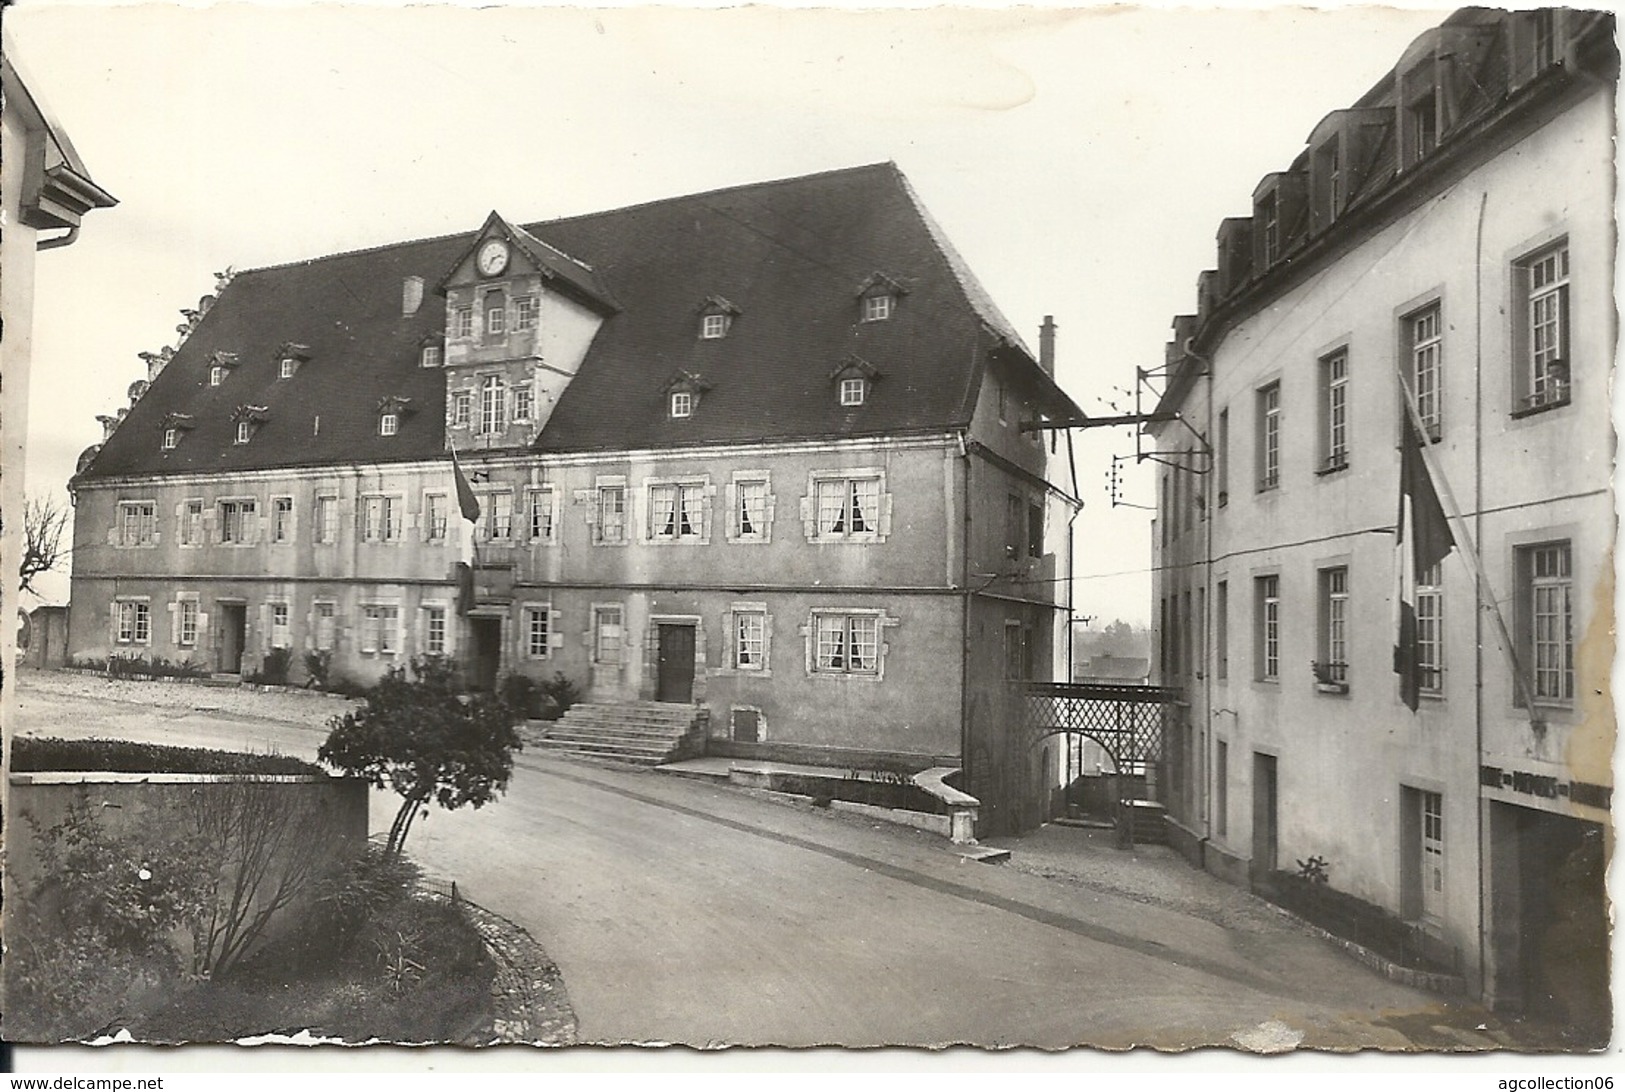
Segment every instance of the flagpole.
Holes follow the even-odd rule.
[[[1411,425],[1416,431],[1419,441],[1418,447],[1431,479],[1436,483],[1449,518],[1454,525],[1461,556],[1475,579],[1480,604],[1490,608],[1510,667],[1518,697],[1528,712],[1531,726],[1538,731],[1544,730],[1545,722],[1538,712],[1533,699],[1533,687],[1526,675],[1517,653],[1517,649],[1493,591],[1488,574],[1484,568],[1475,543],[1449,482],[1438,463],[1416,400],[1404,373],[1401,369],[1398,374],[1402,397]]]

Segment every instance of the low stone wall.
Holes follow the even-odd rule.
[[[21,898],[42,875],[38,837],[64,820],[73,804],[88,804],[99,825],[110,835],[130,839],[152,854],[145,866],[155,868],[174,863],[173,843],[233,809],[249,808],[259,821],[284,824],[282,843],[271,854],[261,892],[270,891],[289,868],[308,868],[315,874],[362,850],[367,839],[368,785],[359,779],[314,775],[231,775],[138,773],[39,772],[10,774],[6,817],[6,896]],[[311,894],[293,900],[272,918],[262,941],[272,939],[295,920]],[[175,938],[184,960],[190,957],[190,936]]]

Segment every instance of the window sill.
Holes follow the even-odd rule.
[[[1350,689],[1348,683],[1336,683],[1316,682],[1315,687],[1316,692],[1320,694],[1339,696],[1345,697],[1349,695]]]
[[[1510,419],[1517,420],[1535,416],[1571,405],[1573,400],[1566,396],[1561,399],[1513,410],[1510,414]]]
[[[1257,486],[1255,492],[1260,495],[1278,492],[1281,484],[1277,481],[1269,483],[1262,483]]]
[[[1345,472],[1349,470],[1351,464],[1346,460],[1335,465],[1327,465],[1315,471],[1316,476],[1323,478]]]

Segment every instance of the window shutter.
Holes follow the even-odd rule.
[[[178,603],[172,601],[164,605],[170,617],[170,641],[172,645],[180,645],[180,613]]]
[[[271,610],[270,604],[261,603],[259,610],[260,646],[263,655],[270,652],[272,639]]]
[[[299,505],[290,501],[290,508],[287,514],[288,542],[299,542]]]
[[[547,642],[549,649],[562,649],[564,646],[564,636],[562,632],[553,628],[553,620],[550,613],[550,625]]]
[[[892,492],[882,493],[880,499],[880,509],[877,527],[878,538],[883,539],[890,535],[892,527],[893,497]]]
[[[804,529],[805,536],[811,541],[816,535],[815,513],[816,509],[814,496],[810,494],[800,497],[799,510]]]
[[[769,540],[771,536],[771,530],[775,519],[776,495],[769,490],[766,495],[763,516],[763,527],[759,529],[764,540]]]
[[[724,493],[726,513],[725,534],[728,541],[735,541],[741,533],[738,521],[738,489],[736,483],[730,482],[725,485]]]
[[[114,520],[107,534],[107,545],[116,547],[121,544],[120,535],[120,522],[122,515],[122,510],[116,510]]]
[[[115,601],[109,604],[108,639],[110,645],[116,644],[118,637],[118,625],[119,603]]]

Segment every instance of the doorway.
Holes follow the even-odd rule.
[[[661,702],[688,703],[692,701],[695,670],[696,627],[690,624],[663,624],[658,625],[658,656],[656,700]]]
[[[219,631],[219,672],[227,674],[240,674],[246,638],[246,603],[217,603],[221,622]]]
[[[1253,817],[1251,874],[1255,886],[1265,883],[1277,867],[1278,845],[1278,802],[1277,761],[1275,756],[1254,752],[1253,777]]]
[[[471,661],[469,669],[470,685],[472,689],[485,692],[495,692],[498,672],[500,667],[502,619],[492,617],[470,617],[471,651]]]

